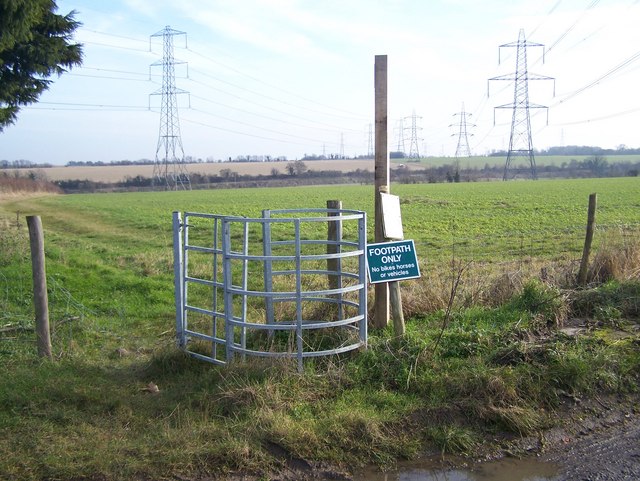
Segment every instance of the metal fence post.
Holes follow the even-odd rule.
[[[366,214],[363,213],[358,225],[358,248],[362,253],[359,258],[359,280],[362,284],[359,296],[359,310],[358,314],[361,318],[359,328],[360,341],[366,348],[367,344],[368,333],[367,312],[368,307],[367,304],[368,300],[367,291],[366,252],[367,241],[366,226]]]
[[[230,222],[226,218],[222,220],[222,248],[223,266],[224,288],[225,335],[226,346],[226,362],[229,363],[233,361],[234,347],[234,338],[233,313],[234,312],[233,305],[232,281],[233,279],[230,252],[231,254],[231,241]]]
[[[184,347],[184,302],[183,279],[183,259],[182,230],[182,221],[180,212],[173,211],[173,249],[174,283],[175,306],[176,314],[176,338],[178,347]]]
[[[263,254],[266,258],[264,262],[263,274],[264,276],[264,286],[265,292],[271,293],[273,289],[272,268],[272,262],[271,258],[272,254],[271,239],[271,223],[268,219],[272,218],[270,210],[263,210],[262,215],[263,219],[265,219],[262,224],[263,236]],[[271,296],[266,296],[265,300],[266,318],[266,324],[273,324],[275,319],[273,299]],[[269,335],[273,335],[273,330],[268,330]]]
[[[300,224],[300,218],[295,218],[295,250],[296,302],[296,333],[297,349],[298,369],[299,373],[303,371],[303,345],[302,312],[302,284],[301,247]]]

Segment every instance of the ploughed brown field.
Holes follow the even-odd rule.
[[[94,181],[115,182],[123,180],[127,177],[133,177],[138,176],[149,177],[153,176],[153,165],[142,165],[110,166],[55,167],[38,169],[46,174],[47,178],[52,181],[77,179]],[[279,161],[275,162],[239,162],[199,163],[187,164],[188,173],[198,173],[210,175],[220,173],[223,169],[228,169],[240,175],[272,175],[272,170],[277,169],[280,174],[287,174],[286,166],[295,161]],[[344,160],[333,160],[303,161],[308,169],[321,171],[328,170],[347,172],[354,171],[358,169],[374,171],[374,163],[373,159],[356,160],[346,159]],[[424,168],[417,162],[416,164],[405,164],[411,168]]]

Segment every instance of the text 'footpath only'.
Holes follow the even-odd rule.
[[[371,244],[367,245],[366,252],[368,272],[371,283],[389,282],[415,278],[420,277],[419,267],[413,239],[402,241],[390,242]]]

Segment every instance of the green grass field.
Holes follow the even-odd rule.
[[[303,375],[285,363],[242,363],[222,369],[182,356],[174,345],[174,318],[171,213],[181,211],[258,216],[263,208],[323,208],[329,199],[341,199],[345,208],[366,210],[369,221],[369,240],[373,240],[373,186],[347,186],[83,195],[4,198],[0,207],[0,478],[9,480],[80,479],[187,479],[238,471],[264,475],[284,469],[287,462],[273,454],[273,445],[297,458],[352,467],[362,463],[387,464],[398,458],[415,457],[430,446],[445,451],[469,452],[500,431],[526,435],[553,424],[553,413],[564,392],[581,397],[594,393],[627,393],[639,390],[637,332],[622,339],[609,335],[640,316],[637,264],[630,263],[630,284],[614,283],[570,294],[556,285],[522,278],[527,267],[532,277],[559,260],[572,262],[580,256],[589,193],[598,192],[596,246],[603,246],[612,235],[625,247],[637,241],[640,222],[640,178],[407,185],[391,187],[401,199],[405,237],[415,239],[424,278],[402,283],[409,332],[404,340],[390,343],[391,331],[373,332],[366,352],[306,363]],[[30,263],[25,215],[40,215],[44,224],[54,361],[38,360],[35,349]],[[477,263],[480,277],[464,277],[458,302],[448,317],[445,311],[452,260]],[[592,333],[584,338],[569,338],[555,329],[569,314],[594,320]],[[507,275],[514,288],[498,301],[492,279]],[[161,391],[155,395],[145,390],[149,382],[157,383]]]
[[[24,215],[36,214],[41,216],[45,230],[48,270],[55,308],[69,310],[68,316],[78,309],[91,313],[98,323],[111,322],[148,330],[150,321],[171,328],[172,308],[172,247],[171,218],[173,210],[259,217],[262,209],[305,208],[324,207],[329,199],[342,199],[344,208],[366,210],[368,217],[368,239],[373,242],[373,186],[332,186],[147,193],[103,194],[59,196],[7,200],[1,205],[0,220],[5,225],[3,242],[11,246],[2,255],[14,252],[17,257],[3,260],[2,280],[6,283],[1,293],[5,317],[15,316],[27,320],[31,314],[28,238],[24,222]],[[405,238],[414,239],[424,275],[455,258],[460,260],[491,263],[516,262],[532,258],[546,260],[580,258],[585,228],[588,194],[598,192],[598,201],[596,246],[606,238],[606,230],[633,235],[640,224],[640,180],[636,178],[557,181],[398,185],[393,187],[393,193],[400,195]],[[14,230],[17,211],[23,227]]]

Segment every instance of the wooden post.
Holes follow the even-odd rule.
[[[39,216],[26,216],[29,233],[32,264],[34,301],[36,321],[37,347],[39,356],[51,358],[52,352],[49,325],[48,302],[44,248],[44,239],[41,220]]]
[[[387,100],[387,55],[376,55],[374,76],[375,90],[375,171],[374,175],[375,181],[375,242],[381,242],[385,241],[382,220],[382,209],[380,196],[381,188],[389,189],[389,166],[387,137],[388,133]],[[387,326],[389,319],[389,292],[387,283],[377,283],[375,287],[375,302],[373,326],[377,328],[383,328]]]
[[[397,338],[402,338],[405,334],[405,322],[402,309],[402,300],[401,296],[400,285],[398,281],[394,281],[389,283],[390,302],[395,336]]]
[[[342,241],[341,236],[342,230],[341,221],[328,221],[328,233],[327,254],[340,253],[340,246],[334,243]],[[341,276],[328,274],[329,289],[339,289],[341,286]],[[340,272],[340,259],[327,259],[327,270],[331,272]],[[327,200],[327,209],[342,209],[342,201],[338,200]],[[327,215],[334,216],[338,214],[330,213]]]
[[[577,280],[578,285],[584,286],[586,283],[589,263],[589,259],[595,225],[595,218],[597,203],[597,194],[595,193],[589,194],[588,216],[585,239],[582,257]]]
[[[328,221],[328,234],[327,253],[330,254],[341,252],[341,247],[339,243],[342,241],[342,220]],[[337,272],[340,274],[328,274],[328,279],[329,289],[339,289],[343,287],[342,280],[342,262],[340,258],[335,259],[327,259],[327,270],[331,272]],[[343,294],[338,294],[334,296],[337,300],[337,320],[342,320],[344,315],[343,300]],[[342,209],[342,201],[338,200],[327,200],[327,209]],[[328,213],[329,216],[341,215],[339,213]]]
[[[402,309],[402,301],[400,289],[400,285],[398,281],[392,281],[388,283],[389,301],[391,312],[391,317],[393,321],[395,336],[399,338],[405,336],[405,324]],[[389,193],[389,188],[386,186],[380,186],[380,193]],[[384,241],[391,240],[383,235]]]

